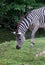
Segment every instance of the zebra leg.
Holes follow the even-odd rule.
[[[35,39],[34,39],[36,31],[37,31],[39,27],[37,26],[36,25],[32,31],[31,38],[31,42],[30,47],[33,47],[35,43]]]

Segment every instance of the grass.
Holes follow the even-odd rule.
[[[10,36],[6,35],[8,34],[8,32],[4,32],[4,31],[3,29],[3,34],[1,30],[0,32],[0,36],[2,34],[2,36],[0,38],[0,65],[45,65],[45,57],[43,55],[41,56],[36,57],[36,54],[41,52],[44,51],[45,51],[45,37],[39,38],[35,38],[35,46],[32,48],[30,48],[30,39],[26,40],[23,45],[21,49],[19,50],[18,50],[14,47],[16,47],[16,41],[14,39],[16,38],[12,35],[10,35],[10,32],[9,34]],[[4,35],[4,33],[5,33],[5,34]],[[9,37],[9,38],[8,39],[8,37]]]

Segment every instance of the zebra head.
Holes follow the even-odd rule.
[[[25,39],[24,35],[20,32],[19,32],[17,33],[16,34],[16,40],[17,42],[16,49],[20,49]]]

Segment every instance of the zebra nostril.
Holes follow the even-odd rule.
[[[17,44],[16,49],[20,49],[21,47],[20,48]]]

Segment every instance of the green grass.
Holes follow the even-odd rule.
[[[40,52],[45,50],[45,37],[42,38],[35,38],[35,46],[33,48],[30,48],[29,44],[30,45],[30,39],[29,39],[25,41],[22,47],[20,50],[18,50],[15,48],[16,47],[16,41],[13,39],[13,37],[11,37],[12,35],[10,37],[7,35],[7,32],[5,32],[5,34],[2,35],[0,38],[0,40],[1,42],[0,42],[0,65],[45,65],[45,57],[42,55],[42,56],[36,57],[36,54],[41,52]],[[2,32],[0,31],[0,34],[2,34]],[[6,34],[7,36],[5,36]],[[9,42],[8,40],[10,40]],[[3,33],[4,33],[4,32]],[[4,36],[3,36],[4,35]],[[7,36],[8,36],[8,37]],[[9,38],[8,37],[9,37]],[[1,40],[2,40],[2,41]],[[5,41],[4,41],[5,40]]]

